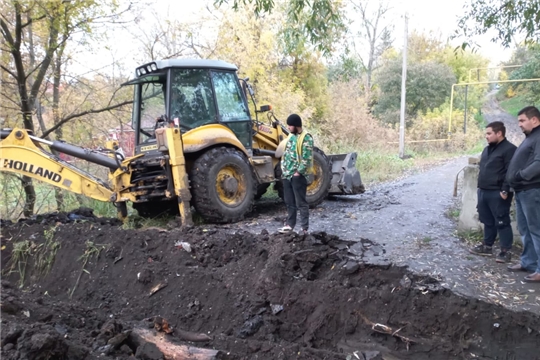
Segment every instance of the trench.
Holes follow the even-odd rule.
[[[243,359],[536,359],[540,341],[540,318],[533,313],[512,311],[480,300],[458,295],[443,287],[436,279],[411,273],[406,267],[370,264],[363,254],[376,244],[368,239],[360,239],[360,245],[322,232],[316,232],[308,236],[272,234],[263,230],[259,235],[241,231],[234,233],[203,226],[182,230],[172,226],[168,229],[124,230],[113,222],[88,220],[64,223],[47,219],[34,223],[18,223],[2,227],[2,354],[5,359],[42,359],[30,349],[47,347],[59,359],[91,359],[99,355],[100,330],[113,319],[123,330],[139,326],[144,319],[157,316],[164,318],[177,331],[167,336],[181,343],[220,351],[220,358]],[[13,257],[25,240],[31,245],[25,260],[24,281],[19,267],[13,267]],[[127,338],[122,347],[99,358],[126,359],[137,351]],[[201,343],[182,342],[176,334],[182,331],[208,335],[211,339]],[[46,274],[40,261],[56,241],[59,245]],[[35,335],[36,329],[49,336],[45,339]],[[151,292],[161,283],[159,291]]]

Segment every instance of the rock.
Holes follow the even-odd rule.
[[[410,278],[406,275],[404,275],[402,279],[400,281],[400,286],[407,289],[411,287],[412,282]]]
[[[22,306],[17,302],[15,298],[11,297],[8,297],[8,298],[2,301],[1,308],[0,308],[2,313],[10,314],[13,315],[17,314],[22,308]]]
[[[90,351],[89,349],[81,345],[80,345],[69,343],[69,346],[66,359],[73,360],[82,360],[86,359]]]
[[[247,320],[243,325],[239,331],[237,332],[237,336],[241,338],[245,338],[252,335],[256,333],[263,324],[263,320],[262,316],[258,315],[251,319]]]
[[[348,261],[346,264],[341,267],[340,272],[344,275],[351,275],[355,273],[359,270],[360,266],[359,263],[352,261]]]
[[[8,351],[12,350],[15,346],[13,343],[9,343],[5,345],[2,349],[4,351]]]
[[[283,305],[277,304],[272,304],[270,305],[272,313],[274,316],[283,310]]]
[[[129,346],[124,344],[120,348],[120,352],[124,353],[125,354],[130,355],[132,354],[132,350]]]
[[[9,331],[6,336],[2,339],[1,346],[3,347],[8,344],[12,343],[16,343],[17,339],[22,335],[23,331],[23,329],[19,327],[15,326],[13,329],[9,330]],[[4,326],[3,331],[6,331]]]
[[[135,356],[137,359],[144,360],[163,360],[164,358],[163,354],[161,352],[155,344],[147,342],[138,347]]]
[[[384,359],[380,353],[379,351],[364,351],[363,354],[365,360],[382,360]]]
[[[49,327],[39,328],[25,330],[17,342],[17,349],[20,354],[20,359],[35,360],[60,359],[65,359],[68,351],[68,346],[64,340],[55,330]]]

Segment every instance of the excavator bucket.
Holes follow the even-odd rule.
[[[353,153],[331,155],[327,155],[331,161],[332,167],[332,177],[331,186],[329,191],[329,195],[347,195],[360,194],[365,192],[365,188],[361,180],[360,174],[356,167],[357,152],[351,152]]]

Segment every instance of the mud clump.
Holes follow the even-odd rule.
[[[406,269],[389,265],[377,266],[365,262],[362,250],[351,251],[352,242],[321,232],[306,236],[240,232],[230,234],[215,226],[175,229],[124,230],[112,222],[89,218],[84,221],[38,221],[30,223],[3,224],[1,242],[2,248],[1,339],[2,359],[171,359],[173,354],[198,354],[197,359],[520,359],[538,359],[537,350],[540,345],[540,319],[536,314],[515,312],[477,300],[461,297],[444,288],[434,279],[409,273]],[[374,245],[368,239],[358,239],[366,251]]]

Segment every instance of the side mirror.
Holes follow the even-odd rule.
[[[272,106],[270,105],[262,105],[257,112],[261,113],[263,112],[267,112],[272,110]]]

